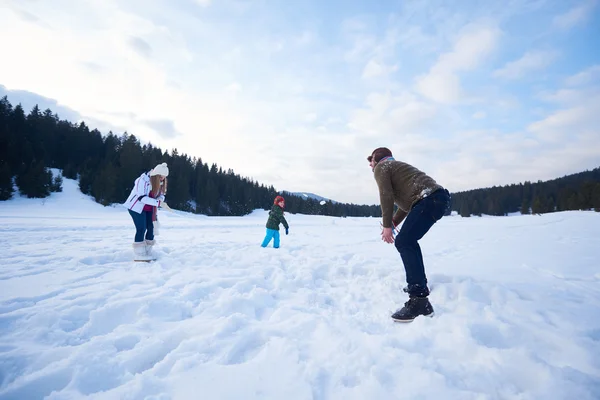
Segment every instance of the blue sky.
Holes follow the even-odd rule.
[[[544,0],[482,1],[346,1],[186,0],[176,1],[58,0],[51,2],[5,0],[0,6],[0,34],[12,40],[0,42],[0,51],[8,62],[0,63],[0,87],[13,103],[34,101],[36,94],[104,130],[131,133],[166,149],[174,148],[284,190],[313,192],[339,201],[372,204],[378,201],[377,190],[365,157],[377,146],[390,146],[396,158],[414,164],[452,191],[552,178],[600,166],[600,53],[597,42],[600,35],[600,7],[597,0],[566,1]]]

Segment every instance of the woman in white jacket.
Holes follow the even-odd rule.
[[[168,205],[164,202],[167,189],[167,178],[169,171],[166,162],[158,165],[150,171],[142,174],[135,182],[132,190],[124,206],[127,207],[135,225],[136,231],[133,247],[136,261],[147,261],[153,259],[151,251],[155,243],[154,236],[154,223],[157,219],[157,208],[161,206],[168,209]]]

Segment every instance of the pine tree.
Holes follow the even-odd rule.
[[[46,163],[47,162],[45,141],[46,135],[42,134],[43,128],[43,117],[39,109],[38,105],[35,105],[26,118],[26,126],[27,140],[31,145],[34,159],[38,160],[42,160]]]
[[[12,117],[12,106],[5,95],[4,97],[0,99],[0,164],[6,164],[10,172],[16,170],[14,168],[16,163],[12,163],[14,155],[17,150],[18,144],[15,137],[12,132],[9,125]]]
[[[14,191],[13,186],[12,175],[9,166],[7,162],[2,162],[0,165],[0,201],[9,200],[12,196]]]
[[[107,163],[101,170],[97,177],[93,182],[91,186],[91,194],[97,202],[105,206],[111,204],[114,200],[114,196],[117,189],[117,168],[110,163]]]
[[[121,202],[125,201],[133,186],[134,181],[138,178],[143,171],[143,157],[140,144],[135,136],[124,134],[122,138],[122,145],[119,152],[119,167],[118,171],[115,175],[115,183],[113,186],[114,193],[110,195],[114,197],[114,201]]]
[[[97,175],[97,173],[89,166],[83,166],[81,171],[79,175],[79,185],[80,191],[84,194],[91,194],[92,190],[92,186]]]
[[[581,205],[581,209],[585,210],[589,210],[593,208],[593,202],[595,183],[590,181],[585,181],[581,187],[580,193],[582,200]]]
[[[201,160],[197,160],[195,168],[194,197],[196,204],[196,213],[206,213],[208,208],[208,197],[206,192],[207,188],[207,183],[209,172],[208,166],[206,164],[202,164]]]
[[[71,164],[70,163],[66,165],[63,170],[63,175],[65,178],[72,179],[77,179],[77,171],[75,167]]]
[[[592,197],[591,204],[594,209],[596,212],[600,212],[600,183],[596,183],[592,191]]]
[[[545,211],[544,210],[543,202],[539,196],[537,196],[533,199],[532,206],[532,214],[540,214]]]
[[[220,210],[219,203],[219,194],[218,187],[213,178],[209,178],[206,186],[206,190],[207,208],[206,210],[208,215],[219,215]]]
[[[34,161],[33,149],[28,137],[27,130],[26,116],[21,105],[19,103],[13,110],[8,122],[8,129],[14,141],[15,148],[8,152],[7,160],[13,172],[19,172],[23,173],[25,169],[29,168],[30,164]]]
[[[548,213],[553,212],[555,212],[557,207],[555,197],[551,195],[548,195],[544,203],[544,212]]]
[[[168,193],[169,200],[167,200],[169,205],[178,209],[186,211],[192,211],[192,207],[189,200],[194,200],[190,193],[190,182],[193,175],[193,167],[191,161],[186,155],[179,155],[175,149],[169,162],[169,168]]]
[[[60,173],[54,177],[51,184],[50,189],[51,192],[62,192],[63,177]]]
[[[472,205],[472,214],[481,217],[482,215],[481,209],[477,200],[478,199],[474,199]]]
[[[471,213],[467,204],[465,203],[467,202],[463,202],[462,206],[460,208],[459,215],[460,213],[461,217],[470,217],[471,215]]]
[[[520,209],[520,213],[523,215],[530,214],[530,204],[528,199],[524,198],[521,205]]]
[[[45,157],[46,164],[53,167],[63,169],[66,165],[58,163],[57,155],[59,143],[57,135],[57,130],[58,116],[54,115],[50,109],[46,109],[42,114],[39,122],[35,128],[39,130],[36,133],[37,140],[42,144]]]
[[[50,192],[50,187],[52,183],[52,176],[51,172],[47,170],[43,161],[34,162],[22,169],[16,176],[16,183],[21,193],[25,195],[29,198],[43,198],[49,196]]]

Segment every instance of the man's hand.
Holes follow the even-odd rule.
[[[381,236],[383,241],[387,243],[394,243],[394,239],[392,233],[392,228],[383,228],[383,230]]]

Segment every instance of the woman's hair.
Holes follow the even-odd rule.
[[[164,180],[161,185],[160,175],[155,175],[150,177],[151,184],[152,188],[152,193],[154,197],[156,197],[161,194],[165,195],[167,191],[167,177],[164,177]]]

